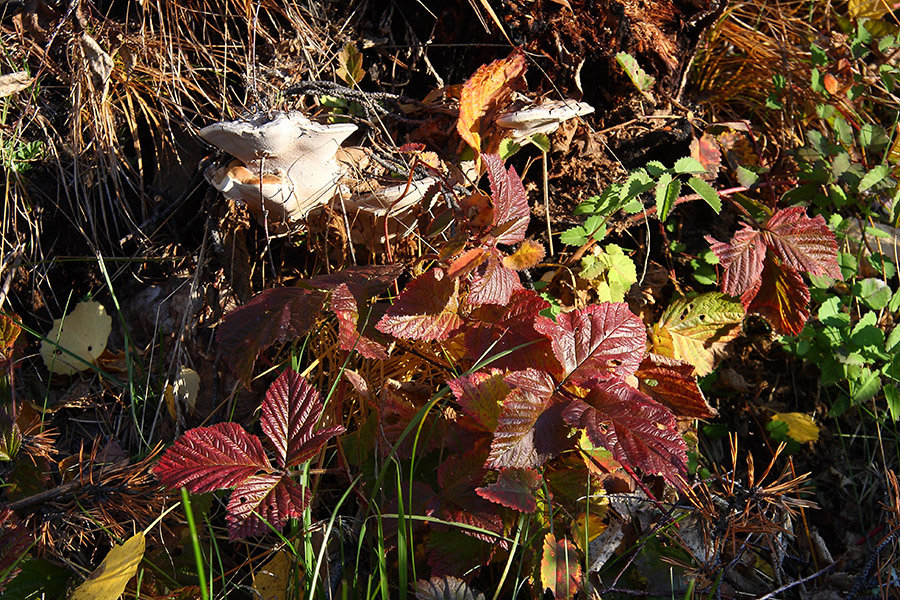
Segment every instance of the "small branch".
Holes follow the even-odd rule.
[[[784,585],[779,588],[774,590],[769,593],[759,597],[755,600],[768,600],[777,596],[781,593],[796,586],[803,584],[816,578],[824,574],[834,568],[835,563],[833,563],[811,575],[801,579],[793,581]]]

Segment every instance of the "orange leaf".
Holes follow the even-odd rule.
[[[519,247],[514,253],[503,258],[503,267],[517,271],[533,267],[539,263],[545,256],[545,250],[542,244],[529,239],[523,241]]]
[[[471,271],[482,263],[486,256],[486,250],[483,248],[474,248],[465,252],[450,265],[448,273],[448,277],[452,280],[463,276]]]
[[[459,117],[457,125],[457,129],[462,139],[478,152],[482,151],[482,140],[486,125],[484,117],[491,112],[495,112],[507,103],[513,90],[521,84],[526,65],[524,54],[520,49],[516,49],[510,56],[480,67],[476,72],[465,84],[461,93]]]
[[[758,287],[749,289],[742,297],[743,302],[747,296],[753,299],[745,303],[748,313],[756,313],[766,318],[779,334],[797,335],[802,331],[809,316],[808,304],[811,297],[807,286],[798,272],[786,265],[777,263],[773,256],[767,255]]]

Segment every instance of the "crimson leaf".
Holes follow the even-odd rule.
[[[508,304],[513,293],[523,288],[516,272],[504,267],[497,251],[492,251],[476,270],[467,299],[468,303],[473,306],[479,306],[483,304],[493,304],[504,305]]]
[[[272,473],[272,467],[258,438],[246,432],[240,425],[228,422],[189,430],[168,449],[154,468],[154,473],[167,488],[174,489],[185,487],[192,493],[199,494],[234,486],[261,471]]]
[[[554,599],[570,599],[575,597],[581,587],[583,575],[574,544],[564,538],[557,540],[553,533],[548,533],[544,538],[542,560],[540,565],[541,587],[545,590],[549,589]]]
[[[278,342],[289,342],[304,335],[312,328],[324,305],[326,294],[318,290],[295,288],[278,288],[261,292],[245,305],[227,314],[218,328],[216,336],[221,353],[234,373],[245,382],[249,382],[254,362],[261,351]]]
[[[719,242],[710,236],[706,236],[706,240],[711,244],[711,249],[718,258],[724,270],[721,283],[721,288],[724,293],[733,296],[739,296],[754,285],[762,271],[764,257],[766,250],[759,231],[745,224],[736,232],[730,243]]]
[[[266,533],[270,530],[270,526],[280,531],[289,518],[299,518],[309,501],[310,493],[302,488],[284,473],[265,473],[250,477],[235,487],[227,507],[227,520],[229,527],[229,539],[233,540]]]
[[[499,156],[485,153],[482,157],[487,168],[492,193],[491,198],[493,205],[493,228],[492,235],[497,243],[508,244],[514,244],[523,241],[530,219],[530,210],[525,190],[521,180],[512,166],[505,171],[503,161]]]
[[[564,369],[567,381],[576,385],[594,378],[613,378],[624,379],[634,374],[641,362],[646,344],[646,333],[642,321],[629,310],[625,303],[605,303],[559,315],[556,323],[545,317],[538,317],[534,329],[550,338],[554,353]]]
[[[483,498],[495,503],[502,505],[520,512],[533,513],[537,510],[537,501],[534,494],[542,482],[541,476],[536,469],[502,469],[496,482],[487,486],[476,488],[476,492]]]
[[[748,312],[758,313],[768,320],[775,330],[782,334],[797,335],[802,331],[809,315],[808,306],[810,294],[807,286],[798,272],[788,266],[777,264],[771,256],[766,258],[762,274],[756,286],[746,291],[741,299]]]
[[[797,271],[804,271],[812,275],[827,275],[836,279],[843,279],[837,260],[837,244],[834,236],[821,215],[817,215],[813,218],[808,218],[804,207],[789,207],[775,213],[766,223],[764,239],[767,244],[783,264]]]
[[[452,379],[447,382],[464,413],[470,417],[485,431],[494,431],[497,426],[501,403],[509,393],[510,388],[504,380],[501,371],[496,371],[490,374],[478,372]]]
[[[590,393],[582,400],[574,400],[564,412],[564,419],[571,426],[583,429],[592,443],[607,448],[619,463],[639,468],[648,473],[660,474],[676,486],[683,487],[686,474],[686,444],[675,428],[675,420],[671,412],[641,392],[621,381],[596,380],[589,383]]]
[[[435,268],[411,280],[376,327],[379,331],[396,337],[417,340],[445,340],[458,328],[462,325],[462,320],[457,313],[458,300],[455,281],[447,276],[442,269]]]
[[[389,358],[386,348],[381,344],[358,331],[359,311],[357,300],[347,284],[341,284],[333,289],[330,302],[330,307],[337,317],[339,326],[339,340],[341,348],[348,351],[354,349],[366,358],[385,360]]]
[[[646,394],[656,401],[670,409],[677,416],[696,418],[707,418],[715,416],[716,412],[707,402],[698,386],[693,365],[682,361],[651,353],[644,359],[635,375],[639,380],[639,390]]]
[[[392,265],[376,265],[354,266],[348,267],[338,272],[314,277],[305,282],[304,284],[317,289],[330,290],[345,283],[360,303],[381,293],[402,274],[405,269],[400,263]]]
[[[481,484],[486,472],[483,466],[485,455],[477,446],[475,450],[451,456],[441,464],[438,470],[438,481],[442,492],[428,502],[429,514],[435,514],[445,520],[466,524],[484,530],[480,532],[468,529],[464,530],[466,534],[491,543],[497,543],[504,546],[508,545],[489,532],[501,533],[503,529],[502,517],[494,504],[480,497],[474,489]]]
[[[289,369],[281,374],[269,388],[262,404],[261,428],[276,449],[276,456],[279,466],[283,468],[299,465],[318,453],[331,437],[343,433],[345,427],[337,426],[313,431],[324,408],[317,390],[310,385],[301,375]]]

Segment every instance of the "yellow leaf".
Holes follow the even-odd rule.
[[[848,13],[854,19],[866,18],[873,19],[879,19],[890,11],[890,6],[886,0],[849,0],[848,5]]]
[[[347,44],[341,51],[338,56],[339,66],[337,70],[337,76],[345,82],[350,88],[355,87],[365,77],[365,71],[362,66],[362,56],[359,52],[354,44]]]
[[[253,589],[258,592],[260,600],[281,600],[288,597],[288,585],[291,578],[291,554],[285,550],[279,550],[274,557],[253,574]]]
[[[516,85],[520,82],[526,67],[525,57],[522,51],[516,50],[509,57],[495,61],[487,65],[482,65],[465,84],[461,93],[459,115],[457,129],[461,137],[478,153],[486,149],[482,148],[482,138],[485,129],[483,119],[487,113],[501,108],[509,99]]]
[[[143,532],[138,532],[124,543],[111,549],[99,567],[91,574],[87,580],[75,589],[70,600],[116,600],[122,595],[129,580],[134,576],[143,557],[145,546],[145,540]]]
[[[791,412],[793,413],[777,413],[772,417],[772,421],[778,421],[786,423],[788,427],[787,435],[798,443],[816,442],[819,437],[819,430],[812,417],[802,413]]]
[[[538,264],[544,258],[545,250],[542,244],[526,238],[513,254],[504,257],[502,262],[504,267],[514,270],[521,270],[531,268]]]
[[[79,303],[72,312],[63,319],[56,319],[52,329],[47,335],[47,340],[42,343],[40,352],[47,367],[55,374],[68,375],[87,369],[104,351],[111,331],[112,320],[100,303],[93,301]],[[56,344],[75,355],[82,360],[77,359],[59,349]]]

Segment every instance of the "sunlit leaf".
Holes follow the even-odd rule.
[[[502,371],[497,371],[492,374],[477,372],[452,379],[447,382],[454,394],[464,413],[469,416],[481,427],[486,431],[492,432],[496,429],[502,402],[510,392],[510,386],[504,381]]]
[[[87,369],[105,350],[112,326],[112,319],[101,304],[95,301],[79,302],[73,311],[64,318],[54,320],[53,327],[42,343],[40,352],[46,366],[56,374],[69,375]],[[64,352],[60,348],[72,353],[76,358]]]
[[[488,124],[483,121],[486,114],[504,107],[514,90],[519,86],[526,67],[525,55],[522,51],[516,50],[510,56],[480,67],[476,72],[464,85],[460,97],[459,118],[457,124],[457,130],[462,139],[478,152],[482,150],[482,140]]]
[[[759,279],[758,287],[749,290],[741,297],[748,313],[756,313],[762,315],[780,334],[798,335],[803,329],[809,315],[808,305],[810,297],[809,289],[798,272],[783,265],[778,265],[772,258],[766,258],[765,267]]]
[[[514,253],[503,258],[503,267],[517,271],[534,267],[542,261],[545,255],[545,247],[540,243],[526,238]]]
[[[675,428],[675,420],[671,412],[641,392],[620,381],[598,381],[590,382],[590,393],[582,400],[574,400],[565,411],[564,420],[573,427],[584,429],[591,441],[608,449],[619,463],[639,468],[648,473],[660,474],[673,485],[683,488],[687,459],[685,442]]]
[[[483,158],[489,176],[493,209],[492,214],[492,227],[499,232],[492,235],[498,243],[511,245],[523,241],[530,221],[530,209],[526,193],[521,180],[513,167],[505,168],[503,163],[499,156],[492,154],[484,154]]]
[[[445,340],[464,323],[457,313],[458,302],[456,282],[448,277],[440,268],[434,268],[410,281],[376,327],[381,332],[401,338],[419,340]]]
[[[362,66],[363,62],[361,55],[354,44],[348,43],[341,51],[338,55],[338,60],[339,66],[336,74],[341,79],[350,87],[354,87],[365,77],[365,71]]]
[[[470,285],[467,303],[473,306],[479,306],[485,304],[495,304],[504,305],[508,304],[513,293],[523,288],[517,273],[503,266],[501,260],[494,250],[481,265],[475,269],[474,276]]]
[[[787,434],[790,438],[799,443],[805,443],[818,441],[819,435],[819,429],[812,417],[802,413],[792,412],[790,413],[777,413],[773,415],[771,420],[774,422],[782,422],[786,424],[788,429]]]
[[[655,78],[646,73],[638,64],[635,58],[629,54],[624,52],[619,52],[615,55],[617,61],[634,84],[641,92],[647,94],[655,83]]]
[[[87,580],[76,588],[72,594],[70,600],[117,600],[123,593],[128,582],[136,573],[144,554],[145,546],[145,540],[143,532],[139,532],[121,544],[112,548],[97,569],[90,574]]]
[[[725,344],[733,339],[740,333],[745,311],[740,302],[735,301],[718,292],[711,292],[691,298],[678,298],[673,300],[661,316],[659,322],[651,328],[651,352],[687,362],[694,366],[698,376],[704,376],[710,373],[714,367],[715,355],[723,350]]]
[[[704,169],[704,173],[699,176],[705,179],[714,180],[717,176],[721,167],[722,157],[719,145],[714,136],[705,133],[699,138],[694,138],[690,145],[690,155],[702,165]]]
[[[837,242],[821,214],[811,219],[807,215],[804,207],[791,207],[776,212],[765,225],[765,242],[784,264],[797,271],[804,271],[812,275],[826,275],[839,280],[843,278],[837,262]]]
[[[341,284],[331,291],[330,308],[337,316],[339,327],[339,340],[341,348],[345,350],[356,350],[361,355],[366,358],[385,360],[389,357],[387,350],[382,344],[364,335],[359,330],[359,308],[355,297],[347,284]]]
[[[706,238],[724,270],[721,280],[721,289],[727,295],[738,297],[758,283],[758,279],[762,271],[766,248],[759,231],[745,224],[741,229],[736,232],[729,243],[722,243],[707,235]]]
[[[271,532],[271,527],[280,531],[289,518],[297,518],[301,516],[311,496],[309,490],[304,490],[284,473],[263,473],[248,478],[235,487],[228,504],[226,517],[229,527],[229,540],[235,540]]]
[[[548,533],[544,538],[542,559],[540,569],[542,590],[550,590],[554,599],[572,599],[579,591],[582,584],[583,575],[580,562],[574,545],[565,538],[557,540],[553,533]]]

